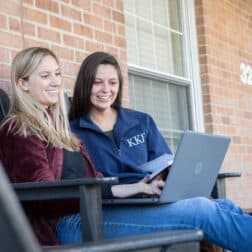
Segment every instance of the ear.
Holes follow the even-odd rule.
[[[28,90],[29,92],[29,87],[28,82],[23,79],[20,79],[17,81],[18,87],[19,85],[22,90],[27,92]]]

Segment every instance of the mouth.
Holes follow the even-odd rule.
[[[46,93],[50,95],[58,95],[59,94],[59,90],[47,90]]]
[[[111,96],[97,96],[97,99],[102,102],[107,102],[111,101]]]

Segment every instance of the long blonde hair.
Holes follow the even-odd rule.
[[[50,106],[48,110],[46,109],[39,103],[27,92],[22,89],[18,83],[20,79],[28,79],[31,74],[35,71],[45,56],[52,56],[59,65],[59,61],[57,57],[52,51],[47,48],[39,47],[32,47],[23,50],[17,54],[12,63],[11,69],[12,99],[11,107],[8,115],[1,128],[8,124],[8,133],[16,134],[24,136],[31,134],[35,135],[43,141],[55,147],[68,149],[69,150],[79,150],[80,142],[71,134],[67,115],[63,89],[62,87],[59,94],[59,102]]]

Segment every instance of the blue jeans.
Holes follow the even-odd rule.
[[[103,206],[103,214],[104,228],[103,233],[105,239],[115,238],[132,235],[171,230],[178,229],[201,229],[204,233],[205,239],[222,247],[235,251],[245,252],[252,251],[252,216],[244,213],[240,208],[230,201],[222,199],[215,200],[211,200],[201,197],[178,201],[171,204],[157,205],[107,206]],[[78,243],[82,242],[80,224],[80,214],[74,214],[76,215],[66,216],[59,220],[56,230],[56,234],[61,244]]]

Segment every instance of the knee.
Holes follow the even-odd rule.
[[[191,198],[176,202],[170,206],[174,208],[174,212],[179,213],[190,218],[197,218],[200,216],[204,217],[212,213],[215,209],[215,205],[212,201],[207,198],[203,197],[194,197],[196,198]]]
[[[209,217],[209,215],[212,215],[216,209],[213,201],[207,198],[203,197],[196,197],[191,199],[191,203],[194,207],[195,214],[202,217],[203,218]]]
[[[208,224],[211,219],[211,218],[215,216],[217,212],[216,211],[215,203],[207,198],[201,197],[197,197],[188,199],[180,201],[170,205],[168,209],[173,209],[173,213],[175,217],[178,216],[183,220],[181,221],[193,227],[202,228],[207,222]]]

